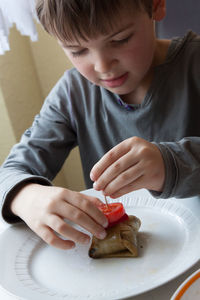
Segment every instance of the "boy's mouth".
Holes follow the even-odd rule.
[[[104,86],[112,88],[118,87],[122,85],[126,80],[128,76],[128,72],[127,72],[122,75],[121,76],[109,79],[102,79],[101,82],[102,82]]]

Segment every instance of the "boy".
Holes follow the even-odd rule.
[[[156,196],[164,198],[173,196],[184,197],[200,194],[199,178],[200,172],[200,123],[198,113],[200,109],[199,61],[200,39],[191,32],[184,38],[171,41],[155,39],[154,22],[162,20],[165,15],[165,0],[90,0],[86,1],[74,0],[39,0],[37,4],[38,17],[45,29],[56,38],[75,68],[65,73],[49,95],[30,129],[25,132],[19,144],[14,147],[1,169],[0,177],[3,218],[9,222],[15,222],[21,219],[46,242],[58,248],[67,249],[74,247],[76,243],[89,243],[89,236],[70,226],[64,219],[75,222],[99,238],[105,238],[107,221],[97,207],[100,200],[63,188],[50,186],[52,180],[61,167],[69,152],[74,146],[79,145],[85,179],[87,187],[92,187],[92,180],[95,188],[114,198],[136,189],[145,188],[149,190]]]

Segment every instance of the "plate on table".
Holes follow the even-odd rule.
[[[23,224],[16,225],[9,228],[0,236],[0,285],[10,293],[26,300],[74,300],[92,299],[99,300],[123,299],[127,297],[135,296],[164,284],[186,271],[200,259],[200,220],[188,209],[173,199],[154,199],[145,189],[125,195],[117,200],[123,202],[127,213],[140,217],[142,224],[138,236],[139,257],[135,258],[120,258],[92,259],[88,257],[88,246],[79,245],[72,250],[64,251],[47,245]],[[93,190],[88,190],[83,193],[103,198],[100,193]],[[110,203],[115,201],[109,198]]]
[[[180,286],[175,293],[171,299],[172,300],[199,300],[200,298],[200,269],[196,271],[185,280]]]

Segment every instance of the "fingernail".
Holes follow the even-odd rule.
[[[97,235],[99,239],[104,239],[106,236],[106,231],[103,231],[97,234]]]
[[[108,224],[108,220],[107,220],[102,224],[104,228],[107,228]]]
[[[93,182],[94,180],[94,175],[91,171],[90,176],[90,178]]]
[[[93,188],[97,190],[99,190],[99,188],[96,182],[93,183]]]

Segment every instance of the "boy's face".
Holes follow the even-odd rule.
[[[146,12],[139,12],[133,16],[133,14],[127,11],[121,13],[120,20],[115,29],[110,34],[97,36],[97,38],[86,41],[82,40],[78,42],[62,44],[64,51],[75,67],[82,75],[94,84],[101,86],[114,93],[128,97],[137,92],[137,89],[144,88],[149,76],[151,76],[151,67],[155,58],[156,41],[154,29],[154,21],[150,18]]]

